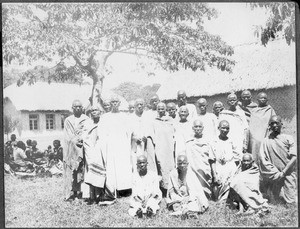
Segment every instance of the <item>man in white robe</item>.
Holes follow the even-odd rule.
[[[111,102],[112,111],[104,114],[103,114],[99,122],[98,127],[98,133],[100,148],[104,157],[106,173],[106,179],[105,186],[116,198],[117,194],[116,190],[117,191],[132,189],[132,176],[131,153],[131,136],[132,132],[130,127],[128,115],[119,111],[120,99],[115,96],[111,98]]]
[[[207,106],[208,104],[205,98],[201,98],[196,102],[199,112],[199,116],[198,114],[197,119],[199,119],[203,122],[204,128],[203,132],[203,136],[211,142],[215,140],[217,138],[217,134],[218,122],[216,117],[214,114],[207,112]]]
[[[248,145],[247,138],[248,124],[244,111],[240,109],[237,109],[237,102],[238,104],[237,96],[233,93],[232,93],[228,95],[227,100],[227,104],[229,105],[229,109],[228,109],[221,111],[220,115],[219,116],[219,120],[225,120],[229,122],[231,129],[229,134],[227,136],[233,140],[236,147],[236,149],[239,154],[241,160],[243,153],[247,152]]]
[[[89,205],[99,202],[100,189],[103,189],[105,180],[106,173],[104,165],[104,159],[101,150],[96,145],[97,140],[98,136],[97,128],[100,117],[100,106],[92,106],[90,109],[91,114],[91,118],[88,123],[87,130],[83,136],[83,145],[85,158],[85,162],[84,181],[88,186],[83,191],[83,198],[88,198],[87,203]]]
[[[172,118],[166,115],[166,105],[163,103],[159,103],[157,106],[157,110],[158,116],[152,123],[152,128],[150,128],[147,143],[147,155],[149,155],[153,158],[154,157],[156,161],[156,167],[149,168],[153,171],[157,171],[162,178],[160,185],[161,189],[163,193],[163,197],[165,197],[168,186],[168,177],[171,170],[175,167],[174,152],[174,135],[175,129],[173,123]]]
[[[193,136],[192,121],[191,122],[188,118],[189,114],[189,111],[187,107],[185,106],[181,106],[178,113],[180,118],[179,122],[176,122],[175,125],[175,159],[180,155],[185,155],[186,153],[186,142]]]
[[[188,104],[187,101],[187,96],[185,91],[181,90],[180,89],[177,93],[177,109],[178,111],[180,107],[184,105],[187,106],[187,107],[189,111],[189,116],[190,120],[192,120],[197,117],[197,110],[195,105],[193,104]]]
[[[212,112],[216,117],[218,121],[219,120],[219,116],[220,112],[224,109],[224,106],[222,102],[220,101],[216,101],[215,103],[214,101]]]
[[[151,109],[150,109],[146,111],[145,112],[145,116],[147,119],[147,120],[151,122],[152,121],[157,117],[157,106],[160,101],[159,97],[157,95],[153,95],[155,96],[151,97],[150,102]]]
[[[269,212],[269,207],[267,199],[265,199],[260,191],[259,184],[259,170],[257,166],[254,162],[251,154],[245,153],[242,158],[242,161],[237,170],[236,174],[234,175],[230,184],[230,189],[227,201],[228,204],[235,208],[239,208],[239,213],[244,213],[245,211],[248,213],[254,213],[260,210],[264,212]]]
[[[204,138],[202,134],[203,128],[203,124],[201,120],[196,119],[193,123],[194,136],[191,139],[187,141],[186,146],[186,155],[190,164],[191,169],[196,173],[197,177],[202,185],[205,193],[210,197],[212,193],[211,190],[211,185],[215,182],[217,177],[215,168],[216,164],[216,160],[213,153],[213,149],[211,145],[208,140]]]
[[[159,204],[161,200],[162,194],[159,188],[159,179],[157,174],[151,171],[147,171],[147,158],[143,155],[137,157],[137,170],[134,174],[133,178],[132,193],[130,204],[129,215],[132,216],[136,216],[136,215],[140,218],[142,218],[144,214],[148,217],[151,217],[156,214],[159,209]]]
[[[169,115],[169,116],[173,118],[174,122],[175,123],[179,121],[179,117],[177,113],[177,111],[176,104],[172,102],[171,102],[167,104],[167,111]]]
[[[173,169],[169,177],[169,183],[166,202],[169,210],[174,210],[170,215],[185,217],[197,218],[197,214],[202,213],[207,210],[208,206],[208,200],[204,192],[203,188],[196,175],[188,165],[189,164],[186,155],[180,155],[177,159],[177,168]]]
[[[74,100],[72,107],[73,111],[73,115],[67,117],[64,123],[64,137],[63,166],[64,170],[63,174],[64,180],[64,199],[68,201],[80,197],[81,187],[83,180],[83,149],[82,147],[83,143],[82,136],[86,129],[86,124],[89,119],[89,117],[83,114],[82,103],[78,100]]]
[[[217,184],[213,184],[213,191],[215,200],[221,201],[226,199],[228,195],[229,187],[231,180],[237,169],[237,164],[239,164],[239,155],[236,151],[236,147],[234,145],[233,141],[227,136],[230,131],[230,124],[225,120],[221,120],[218,128],[220,133],[217,139],[212,143],[215,157],[216,159],[216,164]]]
[[[131,118],[131,122],[130,124],[132,129],[131,144],[131,153],[133,170],[136,170],[136,161],[137,157],[141,155],[145,155],[145,146],[147,139],[146,140],[147,134],[146,135],[148,127],[149,129],[149,124],[147,119],[146,119],[144,110],[145,104],[144,100],[142,99],[137,99],[135,102],[134,107],[135,105],[135,110],[132,114],[130,118]]]

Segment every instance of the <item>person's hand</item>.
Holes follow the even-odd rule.
[[[283,172],[279,172],[278,175],[278,180],[280,180],[284,178],[285,178],[285,173]]]
[[[144,136],[143,135],[142,140],[143,142],[147,142],[147,138]]]
[[[77,129],[76,131],[75,129],[75,135],[81,135],[82,131],[81,129]]]
[[[136,141],[137,144],[141,144],[142,140],[141,138],[138,138]]]
[[[219,186],[223,183],[221,181],[218,177],[216,180],[216,184]]]
[[[221,185],[222,183],[217,175],[215,175],[212,180],[213,184],[217,186]]]
[[[214,183],[216,186],[219,186],[223,183],[217,178]]]
[[[83,139],[79,138],[77,138],[76,141],[76,146],[77,146],[81,148],[83,145]]]

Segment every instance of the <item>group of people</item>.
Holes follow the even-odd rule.
[[[253,102],[249,89],[242,92],[240,102],[234,92],[228,95],[226,108],[222,102],[216,101],[213,105],[213,113],[207,112],[207,100],[201,97],[195,104],[188,104],[186,94],[183,90],[177,92],[177,104],[171,102],[166,104],[160,101],[157,95],[153,96],[150,101],[151,109],[145,110],[145,101],[141,98],[135,100],[133,107],[130,102],[129,113],[119,112],[120,100],[114,96],[108,101],[104,102],[104,113],[102,114],[99,106],[93,105],[84,115],[82,104],[78,99],[72,103],[73,114],[65,120],[64,137],[65,135],[63,160],[64,176],[64,197],[68,202],[78,198],[84,198],[88,205],[95,204],[109,205],[115,202],[117,198],[123,195],[131,195],[129,215],[141,217],[155,215],[160,207],[160,203],[163,197],[172,215],[184,217],[195,217],[209,208],[209,200],[226,202],[229,206],[243,212],[269,212],[268,201],[275,200],[290,204],[297,202],[296,150],[292,136],[281,133],[282,121],[269,104],[266,93],[262,92],[257,95],[257,104]]]
[[[5,171],[13,176],[16,172],[20,172],[30,174],[43,174],[54,175],[62,175],[63,169],[62,165],[63,163],[63,149],[61,145],[60,140],[53,140],[53,150],[51,144],[43,153],[37,146],[37,141],[29,139],[26,141],[26,145],[23,141],[17,141],[15,134],[12,134],[9,141],[5,142],[4,153]]]

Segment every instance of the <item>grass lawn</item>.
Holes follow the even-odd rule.
[[[217,227],[226,226],[243,227],[247,226],[252,227],[259,227],[264,226],[271,227],[282,226],[297,227],[298,223],[298,210],[296,206],[288,208],[282,205],[272,205],[271,213],[261,217],[257,215],[245,216],[241,216],[235,215],[235,211],[230,210],[223,205],[215,202],[210,202],[209,210],[199,217],[199,219],[192,219],[182,220],[179,218],[169,216],[163,199],[159,214],[151,219],[144,218],[144,219],[133,218],[128,215],[129,201],[130,197],[118,199],[116,203],[110,206],[88,205],[81,201],[71,203],[63,201],[63,181],[62,177],[42,178],[37,177],[31,178],[19,178],[5,175],[5,225],[7,228],[12,227]]]

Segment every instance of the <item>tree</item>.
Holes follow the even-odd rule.
[[[15,130],[16,127],[17,129],[19,122],[20,124],[20,118],[19,113],[16,109],[15,107],[8,98],[4,98],[3,103],[4,104],[3,109],[3,124],[4,134],[8,134],[7,135]],[[7,137],[8,139],[8,136]]]
[[[202,26],[204,18],[217,17],[217,12],[203,3],[170,3],[69,3],[61,4],[57,3],[17,4],[3,4],[3,60],[8,64],[16,60],[20,63],[31,63],[36,60],[55,61],[56,65],[50,70],[54,72],[48,75],[50,81],[55,81],[56,79],[65,80],[72,78],[80,79],[84,75],[90,77],[93,81],[93,89],[91,95],[91,103],[101,100],[100,96],[105,78],[109,73],[106,67],[107,59],[116,52],[130,53],[137,55],[144,55],[150,58],[154,58],[164,69],[175,71],[182,67],[194,70],[200,69],[204,71],[206,66],[213,66],[226,71],[231,71],[235,61],[229,59],[229,55],[233,55],[233,48],[222,41],[220,37],[207,33]],[[36,81],[37,74],[25,74],[21,83],[25,80],[32,82]]]
[[[265,8],[270,14],[266,26],[257,28],[256,33],[257,36],[260,36],[262,44],[265,46],[271,38],[272,40],[281,33],[282,33],[288,45],[290,45],[291,41],[295,42],[295,2],[270,2],[268,3],[249,3],[252,9],[260,7],[261,8]]]
[[[160,84],[154,84],[151,86],[144,86],[144,88],[141,84],[137,84],[133,82],[126,82],[122,83],[117,87],[113,89],[114,92],[119,95],[123,97],[128,101],[134,100],[139,98],[143,98],[147,104],[148,103],[149,103],[151,97],[155,95],[157,92],[160,86]]]
[[[20,77],[21,72],[15,69],[13,69],[10,71],[6,70],[8,69],[3,69],[3,88],[5,88],[10,85],[16,82],[17,82]]]

